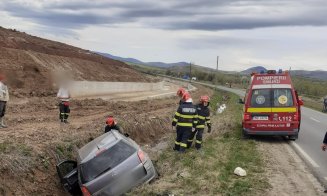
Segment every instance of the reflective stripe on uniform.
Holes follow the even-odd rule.
[[[178,122],[177,125],[177,126],[186,127],[192,127],[193,125],[193,123],[182,123]]]
[[[193,142],[193,140],[188,140],[188,142]]]
[[[201,144],[202,142],[203,141],[196,140],[196,143]]]
[[[177,122],[178,121],[175,117],[173,120],[173,122]]]
[[[205,125],[197,125],[196,128],[205,128]]]
[[[187,115],[181,114],[177,112],[176,111],[175,115],[182,118],[190,119],[195,117],[195,115]]]
[[[180,145],[180,142],[175,141],[176,146],[177,145]]]
[[[199,115],[198,114],[198,118],[202,120],[205,120],[206,117]]]
[[[188,144],[181,143],[180,144],[181,147],[185,147],[186,149],[187,145]]]

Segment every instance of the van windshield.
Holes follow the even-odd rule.
[[[81,178],[81,180],[83,184],[88,182],[96,178],[106,172],[112,169],[136,152],[136,149],[122,141],[119,141],[118,143],[103,152],[96,156],[92,159],[80,165],[79,166],[79,170]]]
[[[253,89],[252,94],[250,106],[253,107],[290,107],[294,105],[293,100],[293,95],[291,89]]]

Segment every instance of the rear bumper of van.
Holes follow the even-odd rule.
[[[243,128],[244,133],[246,133],[248,135],[261,135],[278,136],[294,136],[298,135],[299,131],[299,129],[294,129],[290,131],[290,130],[273,131],[256,130],[254,130],[256,131],[252,130],[246,128]]]

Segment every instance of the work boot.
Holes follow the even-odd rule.
[[[0,118],[0,127],[3,128],[7,128],[7,127],[4,123],[4,118],[2,118],[4,117]]]

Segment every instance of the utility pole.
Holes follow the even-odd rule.
[[[216,70],[218,73],[218,68],[219,60],[219,56],[217,56],[217,65]]]
[[[191,75],[192,71],[191,73],[192,69],[191,66],[192,68],[192,63],[190,61],[190,66],[189,75],[190,83],[191,81],[192,77],[191,79]]]

